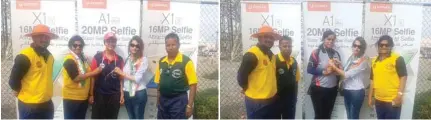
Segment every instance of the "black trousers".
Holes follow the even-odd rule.
[[[311,86],[311,97],[315,114],[315,119],[330,119],[334,106],[337,94],[338,94],[337,89],[337,87],[330,88],[326,88],[314,86]]]
[[[92,106],[92,119],[117,119],[118,117],[119,110],[120,106],[120,93],[111,94],[107,95],[101,94],[96,93],[94,97],[94,102]]]

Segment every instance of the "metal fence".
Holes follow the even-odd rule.
[[[214,0],[202,0],[201,5],[200,28],[200,35],[198,60],[197,71],[199,81],[198,86],[198,94],[196,97],[195,104],[199,99],[199,93],[207,90],[214,89],[218,89],[218,56],[219,21],[218,21],[220,17],[218,1]],[[8,84],[9,77],[10,73],[13,63],[12,47],[11,32],[11,26],[10,22],[11,18],[10,7],[10,0],[2,0],[1,6],[2,12],[1,28],[2,32],[1,39],[1,86],[2,84],[1,91],[1,119],[16,119],[16,99],[13,93]],[[215,109],[208,110],[217,116],[219,110]],[[211,93],[211,95],[218,95],[218,93]],[[195,110],[198,106],[195,106]]]
[[[239,67],[242,55],[241,14],[241,5],[240,0],[221,0],[220,11],[221,12],[220,25],[221,32],[220,39],[220,78],[220,115],[222,119],[229,119],[246,118],[246,113],[244,103],[244,95],[240,93],[240,88],[236,79],[236,74]],[[423,5],[423,21],[422,40],[425,41],[421,43],[421,58],[420,56],[416,93],[416,98],[426,96],[422,93],[430,92],[431,80],[431,60],[429,56],[431,55],[431,32],[431,5]],[[431,3],[431,0],[390,0],[391,3],[410,4],[416,4]],[[304,2],[309,0],[268,0],[266,1],[287,2]],[[299,92],[305,93],[306,91],[304,82],[299,82]],[[345,1],[343,2],[355,1],[370,2],[370,0],[331,0],[334,1]],[[305,94],[298,93],[298,98],[305,98]],[[414,116],[417,111],[413,112],[413,118],[418,118]],[[384,1],[388,2],[388,0],[377,0],[380,1]],[[302,21],[302,28],[304,25]]]

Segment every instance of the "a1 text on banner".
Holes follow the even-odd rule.
[[[104,47],[103,36],[108,32],[114,32],[117,36],[117,45],[116,52],[125,59],[128,55],[127,47],[129,42],[134,35],[139,35],[140,17],[140,0],[78,0],[77,4],[78,14],[78,32],[83,38],[87,45],[87,49],[83,49],[87,56],[91,56],[95,55],[97,51],[103,51]]]
[[[362,31],[363,3],[354,3],[332,2],[303,2],[304,28],[305,40],[304,49],[304,63],[308,63],[309,58],[312,51],[322,44],[322,37],[324,32],[329,29],[336,33],[336,40],[334,48],[340,55],[343,64],[351,54],[351,45],[353,41],[356,37],[361,36]],[[340,119],[346,119],[347,117],[343,100],[342,96],[338,96],[335,103],[331,118]],[[311,101],[310,97],[307,96],[304,101],[305,102],[303,110],[304,117],[309,119],[314,117],[313,105]],[[308,89],[312,77],[304,68],[304,73],[306,73],[303,78],[305,82],[305,89]]]

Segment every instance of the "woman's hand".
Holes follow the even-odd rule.
[[[373,99],[372,97],[368,97],[368,105],[370,108],[374,108],[374,104]]]
[[[398,95],[397,95],[395,99],[393,101],[393,106],[396,107],[400,107],[402,103],[402,96]]]
[[[114,70],[114,72],[118,74],[123,75],[123,71],[119,68],[117,66]]]
[[[89,96],[88,102],[90,103],[88,104],[93,104],[94,102],[94,96]]]

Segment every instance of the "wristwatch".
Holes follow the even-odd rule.
[[[403,96],[403,93],[402,92],[398,92],[398,95]]]

